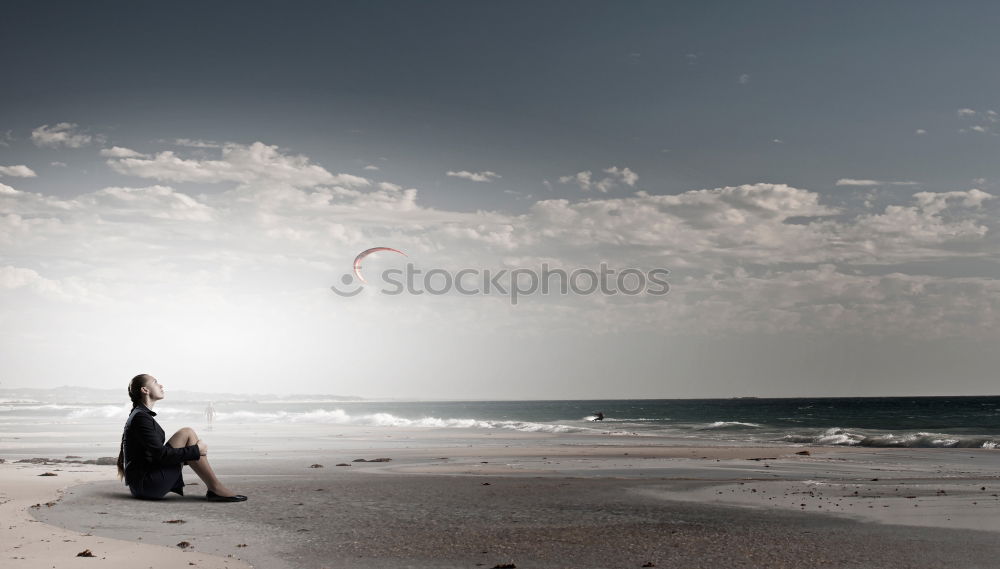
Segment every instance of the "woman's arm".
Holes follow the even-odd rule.
[[[145,413],[136,413],[130,424],[126,444],[129,448],[129,454],[132,459],[145,463],[148,467],[177,465],[189,461],[196,461],[201,457],[197,444],[179,448],[166,447],[162,436],[158,431],[155,420]]]

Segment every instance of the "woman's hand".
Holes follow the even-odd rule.
[[[200,439],[199,439],[196,444],[197,444],[199,450],[200,456],[207,456],[207,448],[208,450],[207,444]]]

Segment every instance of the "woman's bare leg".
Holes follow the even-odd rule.
[[[191,468],[206,485],[207,489],[221,496],[234,496],[235,494],[219,481],[206,456],[204,456],[195,461],[189,461],[185,463]],[[188,427],[186,427],[177,431],[167,442],[172,448],[179,448],[187,446],[196,445],[199,439],[194,430]]]

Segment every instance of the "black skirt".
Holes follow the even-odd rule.
[[[183,496],[184,483],[182,473],[183,465],[165,466],[165,467],[145,473],[141,480],[128,486],[133,497],[143,499],[161,499],[171,491]]]

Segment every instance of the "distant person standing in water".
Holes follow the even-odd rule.
[[[162,499],[169,491],[183,495],[182,466],[187,465],[206,483],[207,491],[206,497],[209,501],[228,502],[246,501],[246,496],[236,494],[220,482],[207,459],[207,445],[198,437],[193,429],[186,427],[177,431],[169,440],[165,441],[165,433],[154,418],[156,414],[152,410],[156,402],[165,397],[164,388],[153,375],[139,374],[130,381],[127,392],[134,406],[125,424],[117,465],[119,478],[123,478],[133,497],[145,499]]]
[[[208,430],[211,430],[216,412],[213,404],[210,400],[205,410],[205,416]]]

